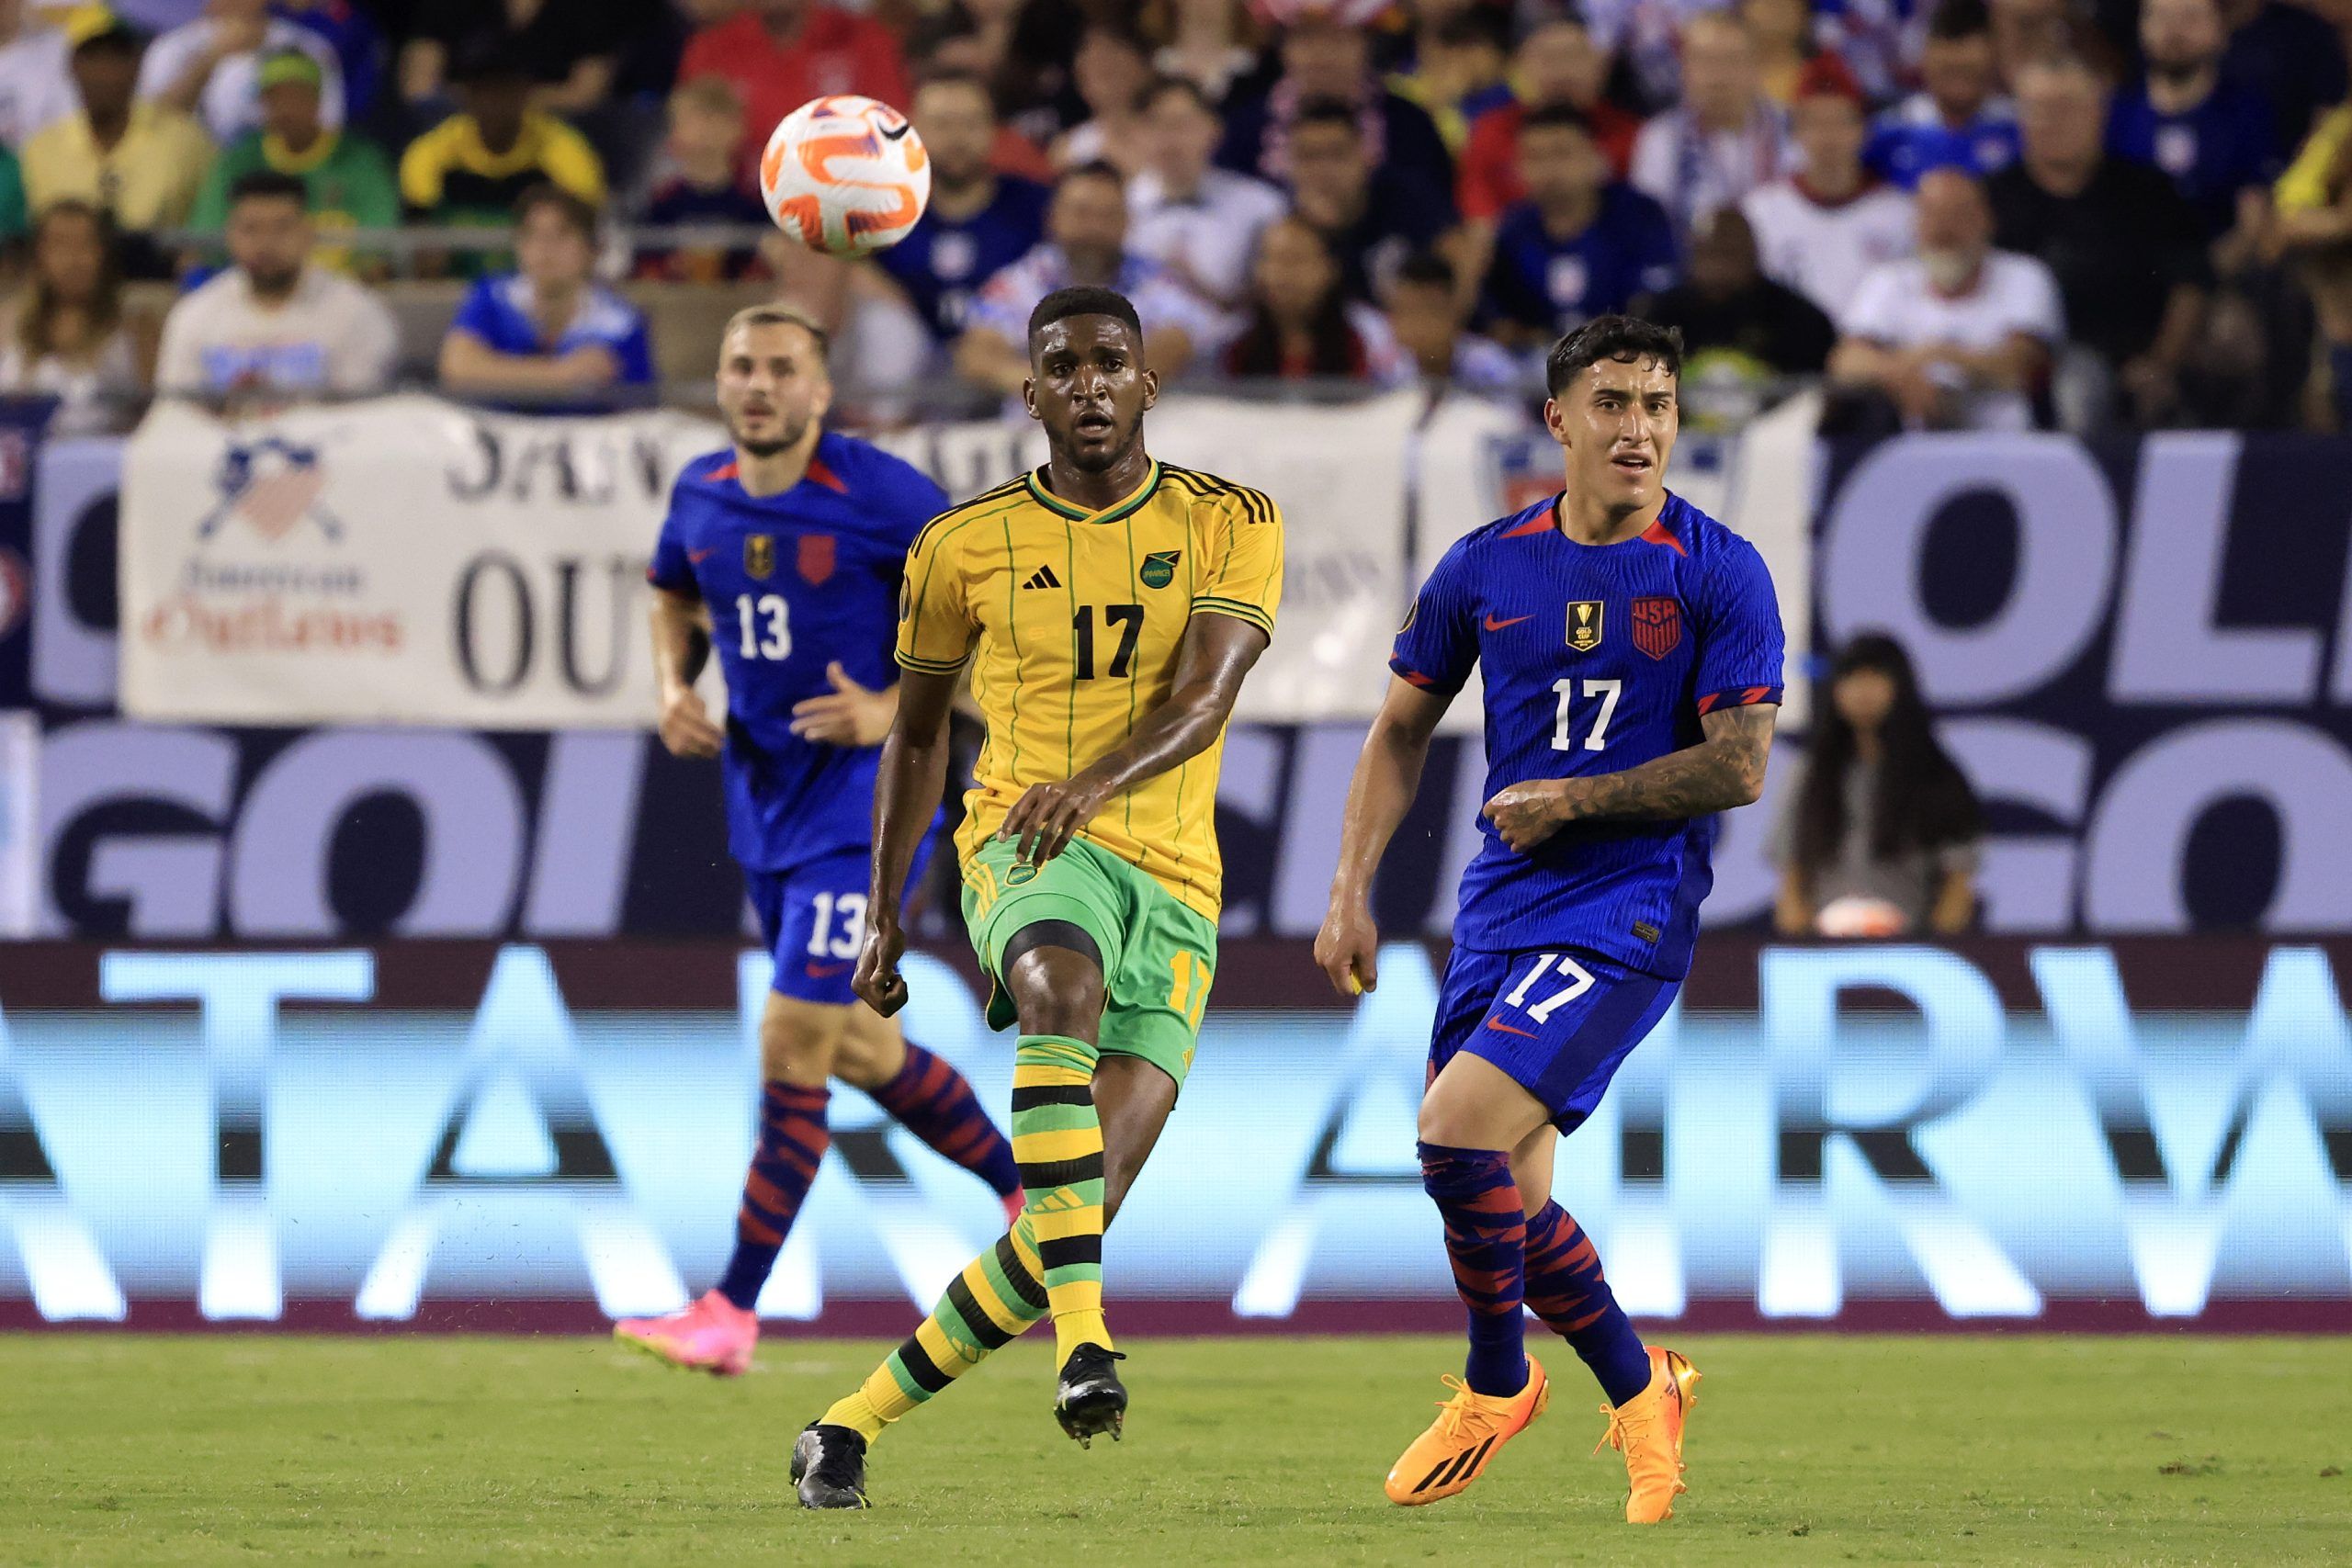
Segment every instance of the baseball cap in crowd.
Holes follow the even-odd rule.
[[[258,85],[262,90],[286,85],[300,85],[321,89],[323,84],[323,71],[317,61],[302,50],[288,47],[274,51],[265,57],[259,68]]]
[[[143,48],[148,40],[146,34],[101,4],[78,6],[65,17],[62,27],[73,52],[94,47],[102,47],[135,52]]]

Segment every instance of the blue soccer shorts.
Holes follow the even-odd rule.
[[[1644,1039],[1674,1002],[1679,985],[1583,950],[1566,949],[1491,953],[1454,947],[1442,981],[1430,1055],[1430,1080],[1459,1053],[1467,1051],[1502,1070],[1541,1101],[1563,1134],[1572,1131],[1594,1111],[1624,1056]]]
[[[861,847],[799,864],[785,872],[743,868],[746,889],[774,962],[773,990],[790,998],[827,1005],[849,1005],[856,1000],[851,983],[865,937],[871,867],[869,850]],[[919,843],[907,878],[910,890],[919,886],[938,835],[930,830]]]

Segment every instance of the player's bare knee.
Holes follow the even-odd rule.
[[[860,1006],[848,1010],[850,1017],[832,1058],[832,1076],[860,1089],[876,1089],[897,1077],[906,1063],[906,1043],[896,1024]]]
[[[1064,1035],[1092,1042],[1096,1037],[1103,1004],[1103,982],[1101,969],[1081,953],[1062,948],[1041,946],[1032,948],[1012,964],[1004,980],[1023,1033]]]

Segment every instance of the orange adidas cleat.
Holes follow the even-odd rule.
[[[1465,1491],[1506,1443],[1531,1424],[1548,1404],[1548,1381],[1539,1362],[1530,1356],[1527,1383],[1518,1394],[1507,1397],[1479,1395],[1453,1375],[1442,1380],[1455,1393],[1441,1405],[1441,1416],[1405,1451],[1387,1475],[1385,1490],[1392,1503],[1419,1506]]]
[[[1651,1381],[1643,1393],[1621,1406],[1600,1405],[1610,1423],[1594,1453],[1605,1446],[1616,1448],[1625,1457],[1630,1486],[1624,1515],[1629,1524],[1654,1524],[1671,1518],[1673,1498],[1688,1489],[1683,1482],[1682,1440],[1687,1413],[1695,1404],[1695,1389],[1701,1374],[1682,1354],[1651,1346],[1648,1350],[1652,1371]]]

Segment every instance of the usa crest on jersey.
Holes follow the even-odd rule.
[[[1653,660],[1662,660],[1678,647],[1681,638],[1680,605],[1675,598],[1664,596],[1637,597],[1631,604],[1632,637],[1635,648]]]

